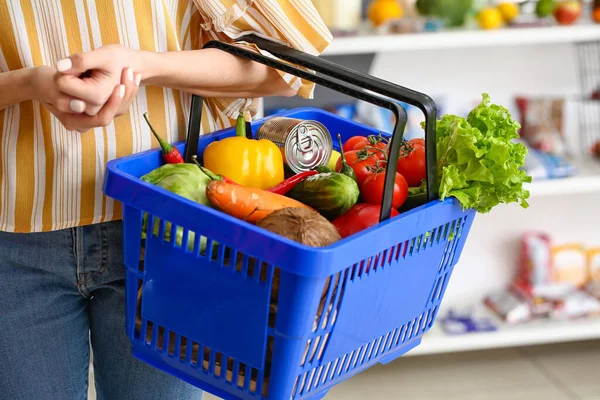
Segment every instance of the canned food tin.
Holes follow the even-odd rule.
[[[332,139],[330,134],[326,127],[317,121],[282,117],[275,117],[265,121],[256,134],[256,139],[266,139],[272,141],[280,147],[286,163],[295,173],[298,173],[311,170],[321,165],[327,165],[332,153]]]

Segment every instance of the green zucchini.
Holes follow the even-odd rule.
[[[287,193],[287,196],[299,201],[315,209],[325,217],[331,220],[345,213],[357,203],[360,193],[358,185],[353,179],[345,175],[335,172],[322,173],[308,177]]]

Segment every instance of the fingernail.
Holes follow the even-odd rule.
[[[74,99],[70,101],[70,108],[73,112],[78,113],[82,113],[85,109],[86,107],[84,101]]]
[[[136,86],[140,87],[141,79],[142,79],[141,74],[137,74],[135,81]]]
[[[130,68],[128,68],[127,71],[127,77],[128,81],[132,82],[134,78],[134,74],[132,69]]]
[[[56,67],[59,72],[64,72],[70,70],[72,67],[72,62],[70,58],[66,58],[57,62]]]
[[[118,96],[121,98],[123,98],[125,94],[125,85],[120,85],[118,93]]]

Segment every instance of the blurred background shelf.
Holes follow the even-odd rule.
[[[536,197],[579,194],[600,193],[600,162],[593,161],[575,162],[579,171],[578,175],[572,177],[560,179],[534,180],[528,187],[531,193],[531,197]]]
[[[600,40],[600,25],[587,24],[565,26],[514,28],[510,28],[493,31],[471,30],[464,30],[409,34],[377,35],[369,34],[344,37],[337,37],[324,53],[325,56],[420,50],[483,47],[518,46],[553,44],[565,44],[586,41]]]
[[[474,333],[459,335],[448,335],[436,324],[423,339],[422,344],[407,354],[407,356],[416,356],[449,353],[526,346],[600,339],[600,317],[593,318],[561,321],[549,320],[540,320],[514,326],[500,326],[496,332]]]
[[[477,18],[459,28],[443,28],[438,32],[390,34],[375,34],[367,18],[367,7],[373,0],[362,0],[362,14],[352,18],[355,0],[315,0],[328,10],[332,28],[339,28],[334,40],[322,56],[347,67],[431,95],[442,114],[466,115],[480,100],[482,92],[489,93],[494,103],[504,105],[514,117],[523,122],[517,99],[525,98],[529,101],[562,101],[560,112],[547,111],[546,122],[559,120],[567,153],[582,158],[600,138],[600,102],[590,100],[600,89],[600,23],[592,23],[592,0],[583,0],[584,12],[574,25],[559,26],[552,16],[540,21],[535,14],[537,0],[520,0],[522,23],[552,24],[538,27],[506,26],[493,30],[480,30]],[[442,307],[459,309],[480,303],[485,296],[507,287],[513,280],[517,271],[521,235],[526,232],[544,232],[549,234],[555,243],[577,243],[589,248],[600,246],[598,202],[600,195],[600,162],[571,158],[580,173],[570,178],[535,181],[527,187],[532,193],[527,210],[515,205],[497,207],[492,213],[477,215],[463,253],[450,281]],[[563,321],[538,321],[515,327],[502,326],[498,332],[455,336],[447,335],[436,326],[410,355],[420,355],[592,339],[600,337],[600,318],[592,320]],[[297,98],[265,98],[265,111],[306,106],[347,113],[349,108],[360,106],[345,96],[317,86],[313,100]],[[379,115],[367,108],[361,113],[367,125],[379,123]],[[410,22],[409,7],[415,0],[397,0],[406,10],[404,21]],[[473,11],[499,2],[478,2]],[[422,116],[408,112],[414,126]]]

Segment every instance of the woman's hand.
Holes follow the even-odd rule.
[[[114,118],[126,113],[138,90],[136,77],[129,79],[132,74],[126,69],[121,72],[119,81],[112,88],[106,102],[102,104],[99,112],[93,116],[85,115],[86,105],[84,101],[70,96],[60,91],[57,82],[61,77],[53,67],[38,67],[34,72],[30,83],[32,87],[32,97],[41,103],[60,120],[67,130],[84,132],[97,127],[110,125]]]
[[[85,113],[91,116],[95,116],[109,99],[117,85],[123,82],[123,74],[125,70],[127,81],[133,81],[139,87],[141,80],[141,74],[134,74],[134,70],[130,68],[134,57],[132,56],[134,52],[121,45],[107,45],[93,51],[71,55],[57,63],[58,76],[56,82],[58,89],[65,94],[81,100],[86,104]]]
[[[107,45],[92,51],[74,54],[58,62],[56,67],[62,75],[57,82],[59,88],[63,93],[82,100],[87,104],[86,113],[93,114],[106,100],[117,83],[122,69],[129,68],[140,74],[141,85],[162,87],[183,91],[205,97],[254,98],[275,95],[292,96],[296,93],[274,68],[215,49],[208,49],[181,51],[170,51],[161,53],[129,49],[121,45]]]

